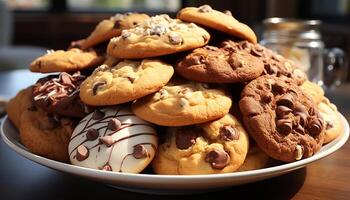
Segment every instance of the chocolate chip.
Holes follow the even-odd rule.
[[[102,167],[102,170],[107,171],[112,171],[112,168],[108,163],[106,164]]]
[[[303,112],[299,112],[295,113],[295,116],[297,117],[298,123],[304,127],[307,125],[308,121],[308,114]]]
[[[114,27],[112,28],[116,29],[120,29],[121,27],[121,20],[116,20],[114,24]]]
[[[278,118],[284,118],[284,116],[285,116],[292,112],[293,111],[289,108],[285,106],[281,105],[279,106],[277,106],[276,110],[276,114]]]
[[[230,125],[226,125],[221,127],[219,133],[220,131],[220,137],[221,139],[226,141],[237,140],[239,139],[240,134],[237,130],[236,132],[236,128]]]
[[[315,136],[319,135],[322,131],[323,127],[323,123],[321,119],[317,117],[311,117],[313,118],[309,118],[309,121],[307,129],[309,133],[313,136]]]
[[[166,27],[165,26],[161,24],[158,24],[156,25],[150,29],[150,35],[156,35],[160,36],[166,33],[167,31]]]
[[[293,99],[294,97],[289,93],[285,93],[287,94],[282,95],[278,101],[277,100],[277,105],[283,105],[287,107],[292,109],[294,105]]]
[[[88,128],[86,135],[87,140],[92,141],[97,139],[99,135],[99,134],[98,130],[97,130],[93,128],[89,129]]]
[[[198,10],[198,11],[203,13],[212,11],[212,8],[208,5],[203,5],[199,7]]]
[[[121,122],[116,118],[113,118],[109,120],[108,125],[108,129],[114,131],[118,130],[121,126]]]
[[[107,84],[106,83],[105,81],[101,82],[96,82],[93,86],[93,87],[92,91],[94,96],[96,95],[99,88]]]
[[[306,107],[301,104],[296,105],[293,109],[293,112],[296,113],[308,113]]]
[[[275,83],[276,84],[272,84],[272,92],[275,94],[283,94],[285,91],[284,87],[282,85]]]
[[[225,14],[231,16],[233,16],[231,12],[232,11],[226,10],[222,12]]]
[[[328,121],[326,121],[326,128],[327,130],[333,128],[334,126],[332,122]]]
[[[87,157],[88,159],[89,153],[89,149],[83,145],[79,145],[81,146],[78,146],[76,154],[76,158],[78,161],[82,161],[86,159]]]
[[[135,146],[134,147],[132,155],[137,159],[139,159],[146,158],[148,156],[148,152],[146,148],[142,145],[140,144],[138,144]]]
[[[272,101],[272,96],[268,94],[262,94],[261,97],[261,101],[264,103],[268,103]]]
[[[176,135],[176,145],[178,149],[187,149],[196,143],[197,134],[198,130],[194,128],[190,127],[192,128],[186,127],[188,128],[184,128],[177,130]]]
[[[168,37],[170,43],[174,45],[176,45],[182,43],[183,40],[181,36],[177,34],[173,33],[171,34],[169,34]]]
[[[287,134],[291,133],[292,129],[292,120],[290,119],[279,119],[276,124],[278,132],[284,135],[289,135]]]
[[[302,125],[298,124],[296,128],[295,127],[294,131],[301,134],[305,134],[305,131]]]
[[[93,120],[97,120],[102,119],[105,115],[106,114],[98,109],[96,109],[93,113],[92,118]]]
[[[253,56],[260,57],[264,56],[263,55],[263,49],[261,48],[252,48],[250,52]]]
[[[112,136],[104,136],[99,138],[100,142],[104,144],[108,147],[111,147],[112,146],[114,142]]]
[[[217,169],[222,169],[227,166],[230,160],[230,156],[225,151],[221,150],[212,150],[206,155],[205,160],[207,162],[211,164],[212,168]]]
[[[134,76],[127,76],[126,78],[132,83],[134,83],[136,79],[136,77]]]

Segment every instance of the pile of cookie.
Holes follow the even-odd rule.
[[[54,73],[38,80],[36,84],[21,91],[8,103],[7,110],[9,118],[19,130],[21,141],[31,152],[55,160],[95,169],[119,172],[140,173],[150,165],[156,174],[212,174],[251,170],[267,167],[271,160],[291,162],[312,156],[325,144],[337,137],[342,130],[336,107],[325,97],[322,88],[308,80],[305,74],[293,62],[258,44],[254,32],[246,25],[236,20],[229,11],[221,12],[213,9],[207,5],[197,7],[188,7],[179,11],[175,20],[167,15],[150,16],[138,13],[117,14],[109,19],[101,21],[87,38],[74,42],[65,50],[50,51],[33,61],[30,66],[31,72]]]

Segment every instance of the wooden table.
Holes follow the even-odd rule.
[[[197,195],[175,196],[153,196],[128,192],[111,188],[99,183],[56,171],[37,164],[18,155],[13,151],[1,140],[0,143],[0,199],[4,200],[11,199],[48,199],[52,200],[57,199],[83,198],[90,199],[140,199],[151,198],[154,200],[163,198],[172,199],[216,199],[221,196],[232,199],[244,198],[245,199],[250,199],[254,197],[260,199],[350,199],[350,142],[348,141],[340,150],[333,154],[304,168],[295,171],[288,174],[267,180],[210,193]],[[0,72],[0,96],[12,96],[16,94],[18,90],[27,86],[35,82],[40,75],[35,75],[23,70],[8,72]],[[328,95],[338,106],[339,110],[349,119],[350,109],[350,85],[345,85]]]

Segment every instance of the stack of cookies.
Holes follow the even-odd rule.
[[[99,23],[91,34],[85,39],[75,41],[65,50],[51,51],[33,61],[30,67],[31,72],[54,73],[38,80],[36,84],[21,91],[8,103],[7,110],[9,118],[19,130],[22,143],[33,153],[52,159],[94,169],[119,172],[140,173],[148,166],[152,166],[155,174],[212,174],[251,170],[267,167],[271,160],[291,162],[312,156],[325,144],[337,137],[342,131],[336,108],[324,95],[322,88],[308,81],[306,75],[293,62],[258,44],[256,36],[248,26],[236,20],[229,11],[221,12],[213,9],[207,5],[197,7],[188,7],[179,11],[175,20],[167,15],[150,16],[138,13],[118,14]]]

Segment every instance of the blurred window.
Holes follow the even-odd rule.
[[[168,12],[176,12],[181,6],[181,0],[68,0],[67,2],[69,10],[74,11],[108,11],[123,10],[127,11],[128,10],[145,11],[159,12],[157,11]]]
[[[312,14],[317,15],[340,16],[346,16],[350,14],[350,0],[312,0],[311,9]]]
[[[0,1],[4,1],[11,10],[48,10],[50,4],[50,0],[0,0]]]

